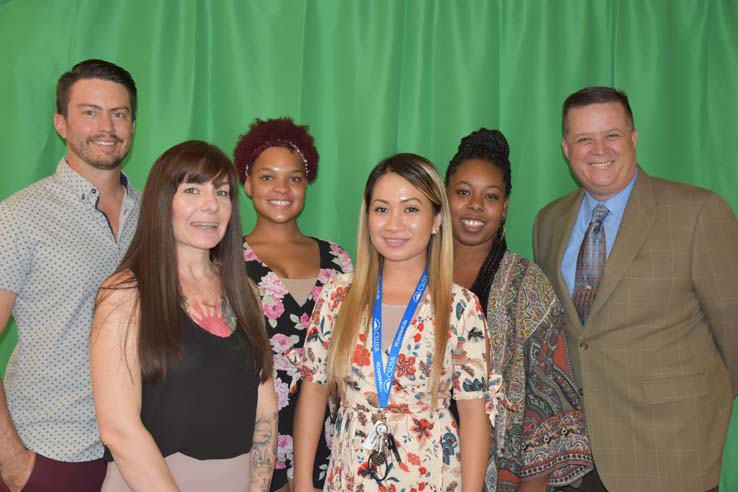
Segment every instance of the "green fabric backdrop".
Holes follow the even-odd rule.
[[[531,224],[538,208],[575,187],[560,150],[560,104],[568,94],[586,85],[613,85],[629,92],[639,133],[638,161],[651,174],[699,185],[720,192],[737,210],[738,144],[736,133],[738,59],[738,2],[729,0],[548,0],[363,0],[262,0],[214,1],[154,0],[101,1],[0,0],[0,109],[0,147],[6,153],[0,168],[0,199],[53,172],[65,146],[53,130],[54,90],[58,76],[83,58],[102,57],[128,68],[138,84],[140,109],[135,140],[125,170],[140,188],[154,159],[169,146],[192,137],[211,141],[231,153],[236,139],[254,118],[288,115],[310,125],[322,157],[318,181],[312,185],[301,223],[307,233],[335,240],[353,252],[356,221],[362,186],[370,168],[381,158],[397,151],[417,151],[444,169],[461,136],[480,127],[500,128],[510,140],[513,169],[513,188],[507,234],[511,248],[529,257]],[[738,464],[738,425],[733,423],[724,462]],[[13,328],[0,337],[0,370],[4,365],[16,340]],[[738,472],[725,465],[721,490],[738,490]],[[246,231],[254,222],[249,202],[242,203]]]

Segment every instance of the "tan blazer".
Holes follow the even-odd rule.
[[[719,483],[721,456],[738,380],[738,220],[721,196],[700,188],[651,177],[640,169],[605,269],[605,273],[586,325],[582,326],[559,268],[585,192],[581,189],[549,204],[538,213],[534,226],[534,257],[552,282],[567,315],[570,354],[583,401],[595,463],[604,484],[610,492],[705,491]]]

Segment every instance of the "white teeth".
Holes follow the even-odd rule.
[[[287,206],[292,202],[285,200],[270,200],[269,203],[270,203],[277,206]]]
[[[195,227],[199,227],[214,228],[218,227],[218,223],[212,222],[194,222],[191,224]]]
[[[92,141],[93,144],[107,146],[111,146],[115,145],[115,142],[111,141]]]
[[[484,224],[484,222],[478,220],[468,219],[462,219],[461,222],[465,225],[471,227],[482,227]]]
[[[603,169],[611,165],[614,161],[607,161],[605,162],[591,162],[590,165],[598,169]]]

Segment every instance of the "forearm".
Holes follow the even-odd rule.
[[[268,378],[258,387],[256,414],[250,459],[249,492],[269,492],[276,459],[278,431],[278,409],[274,387],[274,382],[273,378]]]
[[[517,492],[546,492],[547,488],[548,479],[548,475],[521,482],[517,488]]]
[[[328,399],[328,389],[326,385],[317,384],[307,381],[303,381],[294,419],[294,453],[295,485],[297,491],[313,491],[313,485],[312,480],[315,456],[323,427],[323,420]]]
[[[3,384],[0,379],[0,444],[0,478],[12,491],[21,490],[28,479],[31,473],[35,457],[35,453],[25,448],[14,426],[8,410]]]
[[[162,455],[150,434],[143,426],[134,426],[126,430],[120,429],[112,431],[100,423],[101,439],[112,453],[115,463],[124,479],[133,492],[157,491],[168,492],[178,492],[178,487]]]
[[[27,451],[20,438],[16,430],[9,412],[3,382],[0,378],[0,444],[0,472],[7,468],[13,467],[14,463]],[[11,292],[0,290],[0,334],[4,330],[9,319],[16,295]]]
[[[489,453],[490,427],[488,417],[485,412],[484,400],[458,400],[457,405],[459,412],[459,430],[462,483],[462,492],[480,492],[483,487]]]
[[[249,492],[268,492],[269,490],[276,459],[278,430],[278,411],[275,409],[267,414],[257,417],[255,424],[253,442],[250,454],[251,462],[251,466],[249,478]]]
[[[2,446],[0,446],[0,470],[7,464],[10,463],[19,455],[23,453],[26,449],[21,440],[15,428],[9,413],[3,383],[0,379],[0,442],[2,442]]]

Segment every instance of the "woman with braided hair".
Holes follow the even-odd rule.
[[[507,250],[505,228],[511,189],[511,171],[508,142],[501,132],[483,128],[463,138],[447,169],[445,179],[450,203],[454,248],[454,282],[468,288],[478,296],[486,313],[491,341],[491,367],[502,376],[502,391],[497,394],[501,401],[495,423],[485,483],[486,491],[541,491],[573,482],[591,470],[592,461],[583,414],[566,349],[563,311],[547,278],[533,262]]]

